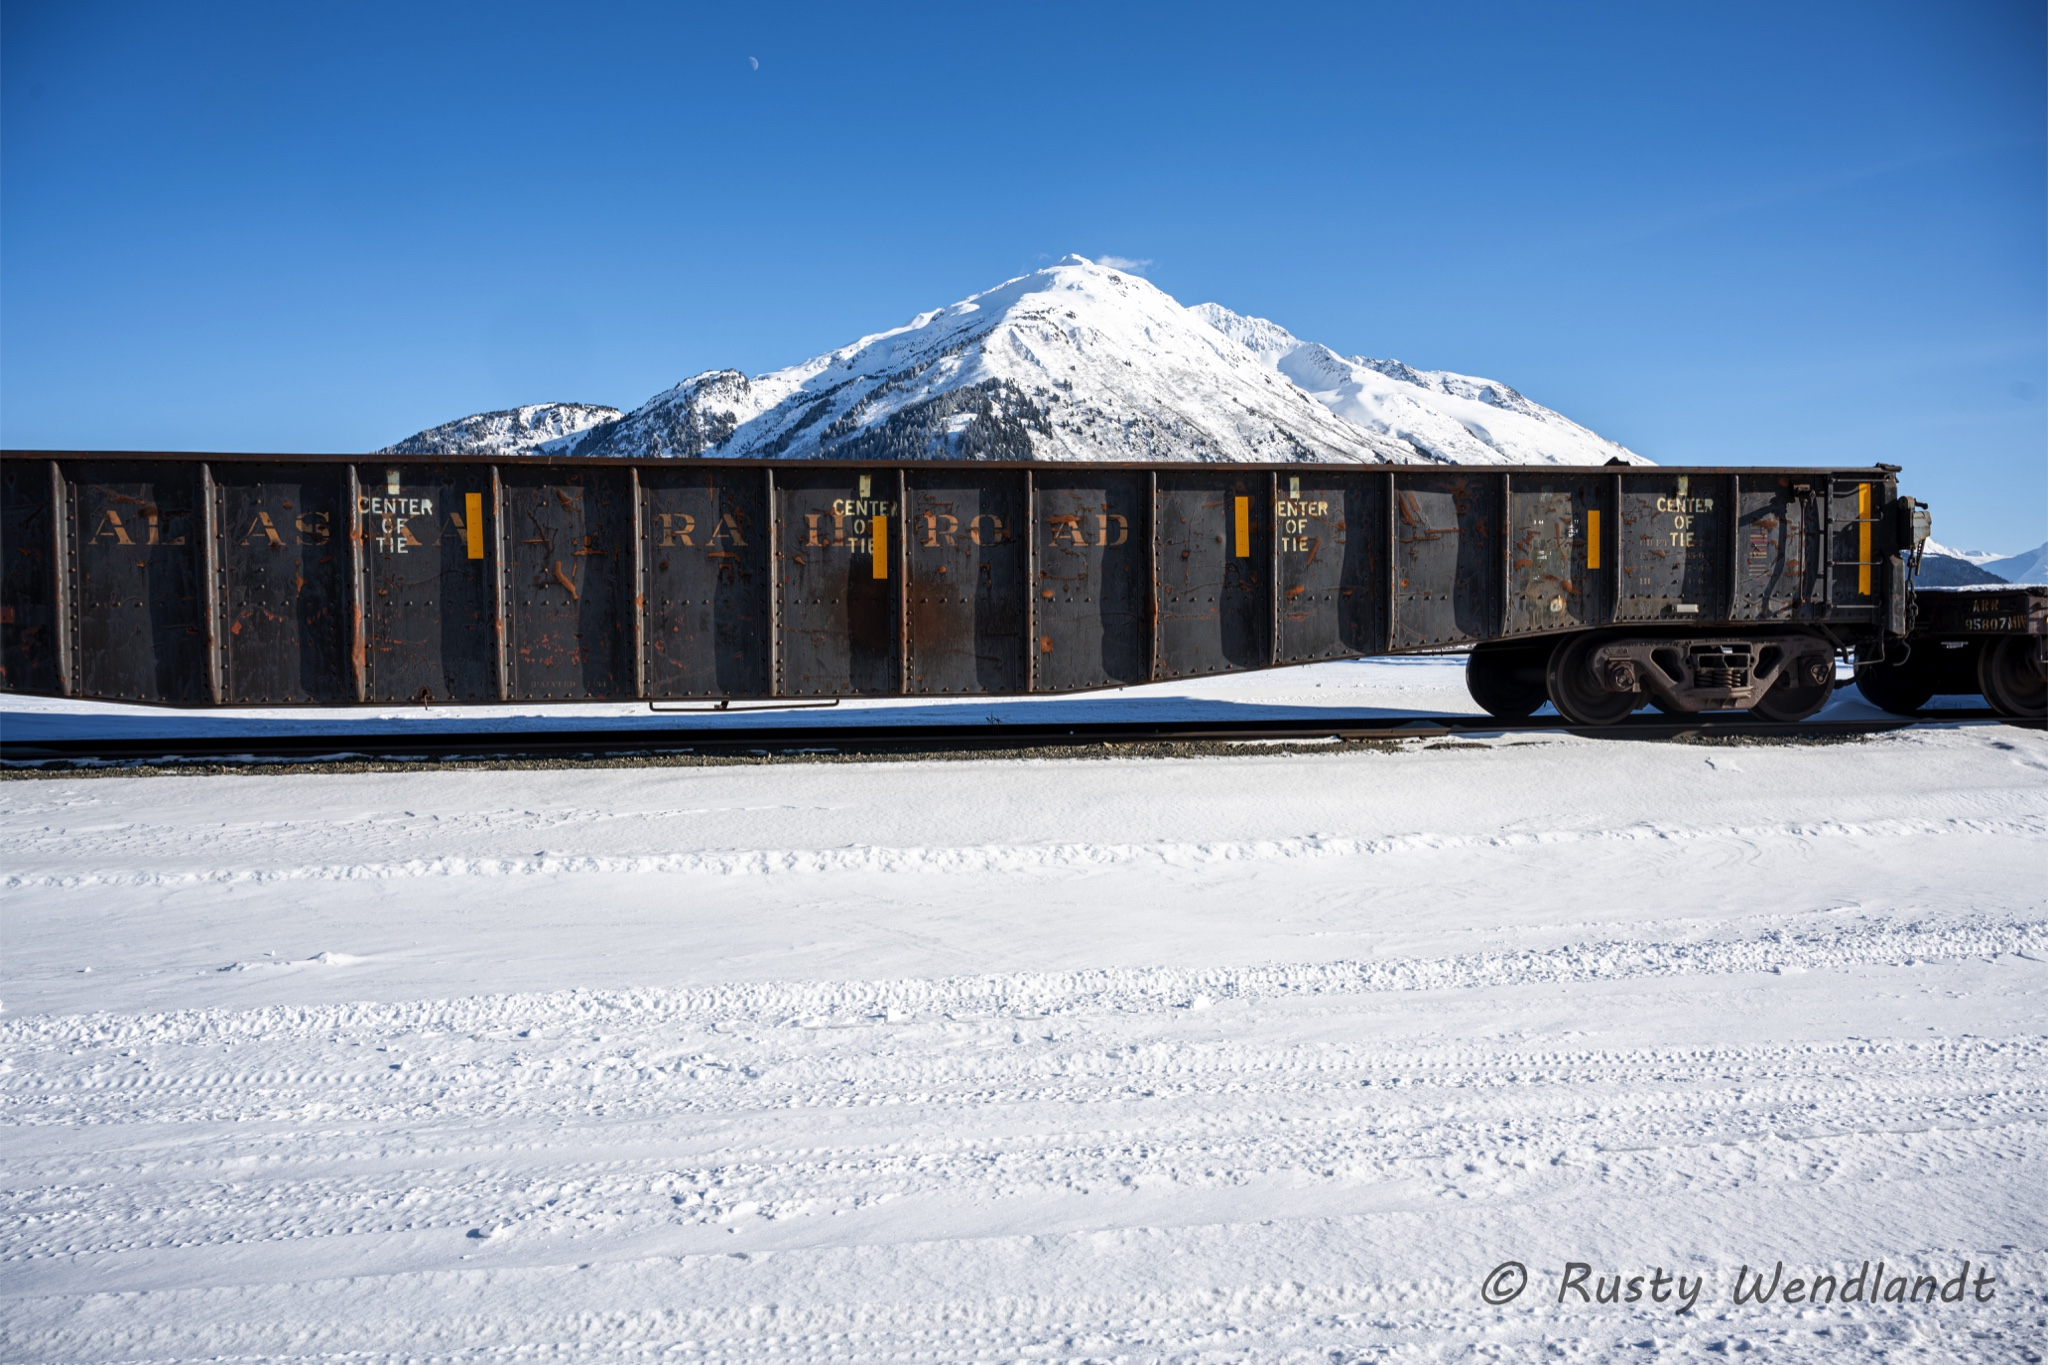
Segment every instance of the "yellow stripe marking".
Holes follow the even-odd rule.
[[[1235,498],[1235,557],[1245,558],[1250,556],[1250,497],[1240,496]]]
[[[1585,561],[1587,569],[1592,570],[1601,568],[1601,512],[1595,509],[1586,511],[1586,554]]]
[[[1858,539],[1858,594],[1868,597],[1872,591],[1872,486],[1866,482],[1858,485],[1857,507],[1859,524]]]
[[[480,493],[465,494],[465,526],[467,545],[467,559],[480,560],[485,557],[482,497]]]
[[[872,555],[872,577],[879,580],[888,578],[888,524],[884,516],[873,516],[871,525],[873,550]]]

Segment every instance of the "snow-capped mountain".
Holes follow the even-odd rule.
[[[1924,586],[1966,586],[1976,584],[1994,584],[2037,585],[2048,584],[2048,542],[2017,555],[2008,556],[1993,552],[1956,550],[1930,539],[1924,544],[1919,582]]]
[[[1979,567],[2011,583],[2033,585],[2048,584],[2048,541],[2032,549],[2013,556],[1990,558],[1980,562]]]
[[[477,454],[510,455],[529,454],[548,441],[575,434],[624,415],[617,408],[577,403],[547,403],[477,414],[425,430],[375,453],[427,455],[434,454]]]
[[[1947,546],[1929,538],[1924,545],[1923,555],[1934,555],[1962,561],[1979,567],[2006,557],[2002,552],[1958,549]]]
[[[1919,587],[1965,587],[1979,585],[2004,585],[2005,579],[1966,560],[1924,548],[1915,582]]]
[[[1495,381],[1443,371],[1419,371],[1399,361],[1341,356],[1318,343],[1304,342],[1269,320],[1241,316],[1212,303],[1191,310],[1341,417],[1366,430],[1400,440],[1426,455],[1455,463],[1565,464],[1650,463],[1638,455]]]
[[[1349,424],[1160,290],[1142,279],[1073,258],[784,370],[749,379],[729,370],[700,375],[660,395],[616,423],[548,447],[583,454],[977,459],[1279,461],[1323,459],[1408,462],[1419,458],[1414,448]]]
[[[617,456],[944,459],[1311,461],[1395,463],[1589,463],[1649,461],[1492,381],[1361,358],[1346,359],[1269,323],[1210,305],[1189,308],[1140,278],[1074,256],[790,368],[750,378],[734,370],[711,371],[686,380],[629,413],[545,443],[542,453]]]

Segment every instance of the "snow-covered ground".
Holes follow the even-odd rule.
[[[0,1355],[9,1360],[830,1361],[1548,1359],[2031,1359],[2048,1336],[2048,735],[1967,722],[1824,746],[1697,746],[1518,735],[1304,755],[35,779],[0,784],[6,950],[0,1041]],[[1467,709],[1453,660],[1328,665],[1173,689],[1184,707]],[[1785,1262],[1785,1277],[1959,1274],[1961,1303],[1734,1304],[1738,1270]],[[1558,1302],[1569,1262],[1696,1301]],[[101,711],[10,703],[0,724],[81,727]],[[1481,1285],[1502,1262],[1525,1263],[1528,1289],[1489,1307]],[[1138,691],[1096,705],[1165,706],[1168,694]]]

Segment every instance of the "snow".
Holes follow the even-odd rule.
[[[1415,449],[1356,428],[1262,366],[1195,314],[1141,278],[1068,256],[1062,262],[781,371],[749,379],[730,371],[699,377],[659,396],[612,428],[556,443],[551,449],[588,454],[701,453],[664,438],[670,431],[700,429],[712,443],[700,452],[732,457],[1138,459],[1416,461]],[[960,415],[972,419],[973,431],[947,430]]]
[[[0,1030],[0,1230],[8,1359],[959,1361],[1691,1358],[1752,1350],[1783,1360],[2023,1358],[2044,1317],[2043,991],[2048,989],[2048,735],[1969,721],[1820,746],[1695,746],[1519,734],[1194,758],[968,759],[682,767],[47,778],[0,785],[8,955]],[[1390,715],[1467,708],[1454,660],[1412,659],[1324,665],[1036,705],[1230,713],[1372,706]],[[1948,1279],[1964,1259],[1998,1276],[1990,1302],[1877,1307],[1733,1304],[1739,1267],[1853,1273],[1865,1259]],[[1556,1301],[1564,1265],[1706,1277],[1696,1309]],[[109,712],[9,698],[1,725],[85,728]],[[1526,1262],[1531,1289],[1504,1308],[1481,1303],[1480,1283],[1505,1260]]]
[[[1925,554],[1957,559],[1978,567],[1983,567],[1993,562],[2008,558],[2000,552],[1956,549],[1939,543],[1930,537],[1924,543],[1923,550]]]
[[[525,455],[534,453],[542,444],[621,417],[619,409],[580,403],[546,403],[477,414],[427,429],[374,453],[416,455],[450,454]]]
[[[1988,558],[1980,562],[1980,567],[2014,584],[2048,585],[2048,541],[2016,556],[1998,558]]]
[[[464,419],[408,439],[401,447],[440,451],[474,437],[478,452],[668,457],[1116,460],[1558,463],[1648,462],[1495,381],[1413,369],[1397,361],[1345,360],[1262,320],[1242,318],[1211,303],[1189,309],[1139,276],[1075,255],[791,367],[752,377],[731,369],[707,371],[676,384],[626,415],[577,421],[552,440],[513,447],[498,413]]]
[[[1418,371],[1398,361],[1342,356],[1319,344],[1303,342],[1268,320],[1242,317],[1213,303],[1194,309],[1220,331],[1240,341],[1274,369],[1343,418],[1363,429],[1394,437],[1433,457],[1456,463],[1537,464],[1649,464],[1648,460],[1494,381],[1442,371]]]
[[[1955,550],[1930,539],[1924,545],[1923,560],[1951,559],[1961,561],[2007,584],[2041,586],[2048,585],[2048,542],[2016,555],[2005,555],[1995,552]]]

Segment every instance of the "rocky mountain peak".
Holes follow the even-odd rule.
[[[788,368],[750,377],[735,370],[712,370],[683,381],[624,415],[608,409],[537,447],[545,453],[684,458],[693,456],[815,458],[1437,463],[1603,463],[1612,457],[1648,462],[1495,381],[1338,354],[1270,322],[1209,304],[1188,308],[1140,276],[1073,256]],[[413,437],[419,443],[505,414],[483,414]]]

